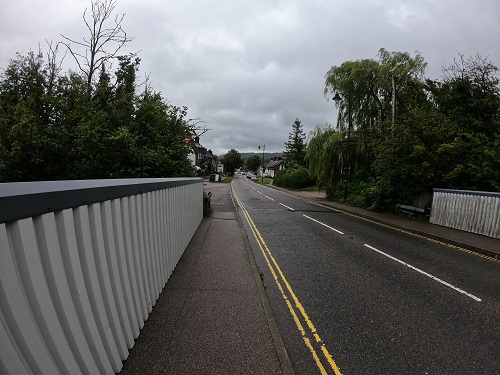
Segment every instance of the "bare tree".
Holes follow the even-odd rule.
[[[97,0],[92,2],[91,11],[91,16],[87,18],[87,8],[84,12],[82,17],[90,34],[89,37],[83,37],[81,42],[74,40],[61,34],[63,38],[67,41],[65,44],[77,63],[80,70],[85,74],[89,87],[91,86],[94,73],[102,68],[104,64],[117,55],[118,51],[133,39],[126,34],[121,25],[125,15],[116,15],[113,20],[112,15],[115,8],[116,0]],[[83,53],[77,51],[78,47],[83,47],[86,51]],[[115,23],[107,27],[110,22]],[[111,51],[105,49],[109,47]]]
[[[186,122],[190,130],[194,135],[199,137],[200,136],[212,129],[207,129],[205,122],[199,118],[195,118],[193,119],[188,119]]]
[[[45,40],[49,50],[47,53],[47,61],[48,79],[47,86],[51,94],[54,88],[58,74],[60,73],[62,64],[66,55],[66,52],[60,61],[57,57],[59,50],[59,45],[62,43],[55,43],[55,47],[52,41]]]

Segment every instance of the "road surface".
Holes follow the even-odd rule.
[[[246,230],[282,336],[296,374],[500,374],[500,263],[441,244],[335,210],[256,183],[238,175],[232,183],[232,191]]]

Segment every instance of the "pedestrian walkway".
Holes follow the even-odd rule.
[[[251,251],[244,235],[231,199],[229,184],[205,182],[205,191],[212,192],[211,202],[212,212],[211,217],[204,219],[166,285],[121,371],[123,375],[138,374],[293,374],[292,369],[271,312]]]

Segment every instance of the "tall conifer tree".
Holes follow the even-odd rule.
[[[292,125],[292,132],[289,133],[289,138],[288,142],[285,142],[286,149],[284,153],[284,158],[286,163],[288,167],[294,168],[303,167],[305,166],[305,162],[306,146],[305,141],[306,137],[304,131],[303,133],[302,125],[298,117]]]

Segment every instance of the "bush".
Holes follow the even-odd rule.
[[[276,177],[274,183],[278,186],[287,188],[298,189],[306,188],[315,184],[314,180],[311,177],[309,172],[307,168],[302,167],[297,169],[287,169],[279,172]]]

